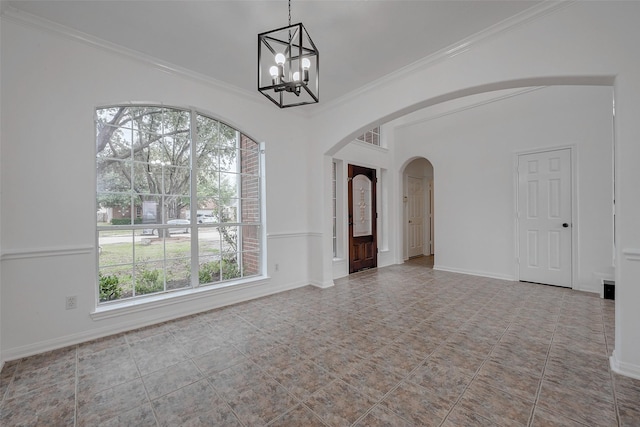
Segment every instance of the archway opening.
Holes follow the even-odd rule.
[[[435,255],[434,222],[434,191],[434,169],[432,164],[428,159],[421,157],[414,159],[406,165],[402,173],[403,185],[403,257],[405,261],[409,260],[413,263],[433,267]]]

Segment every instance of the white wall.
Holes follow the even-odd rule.
[[[640,33],[637,23],[640,16],[640,2],[564,2],[542,4],[543,12],[535,16],[525,16],[516,26],[498,26],[486,34],[470,40],[451,58],[446,52],[403,69],[329,106],[313,117],[314,155],[319,169],[325,160],[321,155],[330,156],[360,132],[373,124],[389,121],[421,108],[464,96],[495,90],[521,87],[576,84],[614,86],[616,102],[616,117],[614,131],[616,166],[616,255],[615,259],[616,297],[616,331],[615,350],[611,360],[614,371],[640,378],[640,284],[640,186],[640,168],[636,167],[640,154],[640,66],[640,51],[636,46]],[[320,215],[311,217],[313,227],[326,235],[331,232],[330,223]],[[326,213],[331,199],[326,195],[312,211]],[[325,261],[320,282],[332,274]],[[332,254],[325,238],[322,250],[325,259]],[[505,262],[501,260],[502,266],[492,265],[491,270],[504,271]],[[311,191],[320,192],[325,184],[317,183]],[[438,175],[438,166],[433,165]]]
[[[231,92],[211,83],[161,69],[150,63],[21,22],[16,18],[2,16],[2,47],[2,141],[1,178],[2,188],[1,231],[2,264],[1,337],[2,360],[7,360],[217,306],[309,283],[309,204],[307,198],[309,182],[305,136],[308,120],[294,112],[281,111],[259,95]],[[255,139],[266,143],[267,265],[271,277],[258,286],[229,289],[175,304],[99,320],[94,319],[88,314],[94,310],[96,273],[95,236],[95,144],[93,116],[96,106],[132,101],[162,103],[170,106],[195,107],[235,126]],[[78,309],[65,311],[64,299],[67,295],[78,295]]]
[[[515,182],[514,159],[516,153],[532,150],[570,146],[575,150],[576,196],[577,204],[573,222],[574,244],[574,289],[601,292],[601,273],[611,271],[613,264],[613,169],[613,142],[612,89],[607,87],[558,86],[539,89],[431,119],[425,119],[396,127],[395,139],[397,168],[418,154],[428,159],[434,164],[435,243],[438,248],[435,268],[508,279],[517,279],[515,259]]]

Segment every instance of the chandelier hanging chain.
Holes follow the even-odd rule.
[[[288,0],[288,22],[290,28],[291,26],[291,0]],[[289,43],[291,43],[292,38],[291,34],[291,30],[289,30]]]

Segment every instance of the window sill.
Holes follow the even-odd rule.
[[[162,294],[142,299],[130,301],[126,301],[98,306],[90,315],[93,320],[102,320],[120,316],[122,315],[136,313],[190,301],[199,299],[206,297],[259,286],[268,283],[269,277],[265,276],[259,276],[239,281],[233,281],[218,285],[208,286]]]

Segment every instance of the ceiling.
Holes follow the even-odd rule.
[[[115,44],[250,92],[257,93],[257,34],[288,25],[288,1],[202,0],[127,0],[38,1],[18,0],[1,2],[4,9],[31,14],[105,41]],[[541,2],[518,0],[497,1],[479,0],[406,1],[396,0],[374,1],[293,0],[291,6],[291,23],[303,22],[320,53],[320,104],[329,103],[394,71],[444,49],[455,46],[458,42],[528,9]]]

